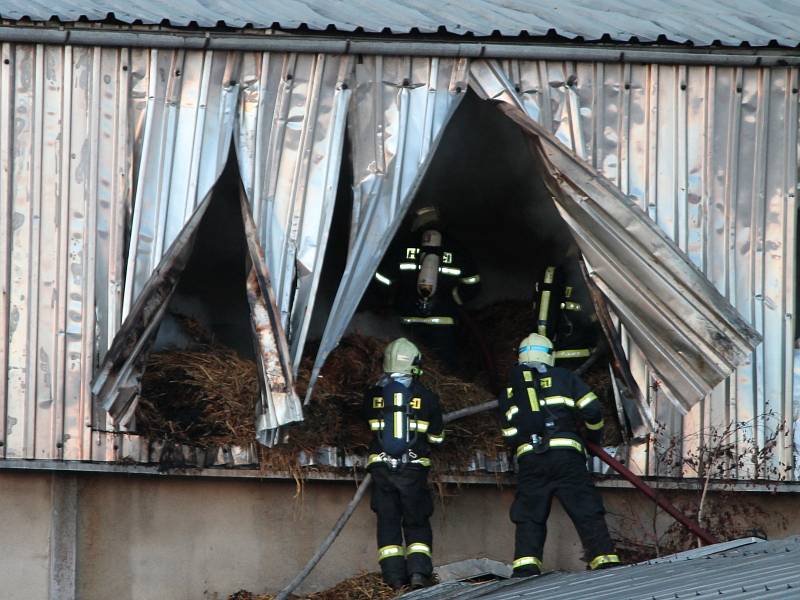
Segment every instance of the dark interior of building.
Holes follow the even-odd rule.
[[[397,237],[407,236],[415,209],[432,204],[439,208],[446,232],[467,250],[476,264],[482,281],[481,294],[467,305],[472,312],[499,302],[516,301],[523,310],[532,310],[535,281],[546,265],[560,261],[573,238],[559,215],[536,168],[524,134],[490,102],[483,101],[470,91],[464,98],[444,132]],[[239,208],[239,175],[233,152],[215,188],[206,214],[202,221],[190,259],[158,333],[154,350],[191,346],[192,340],[181,321],[181,315],[196,319],[213,334],[214,340],[236,350],[244,357],[253,357],[253,351],[245,289],[247,248]],[[350,229],[353,178],[350,156],[350,143],[346,141],[335,208],[308,339],[311,352],[321,336],[346,262]],[[348,331],[383,337],[403,335],[395,315],[371,284]],[[520,340],[508,340],[509,348]],[[519,338],[529,332],[519,331]]]
[[[398,230],[395,241],[409,234],[414,212],[419,207],[434,205],[439,208],[446,233],[467,250],[477,265],[482,283],[481,294],[466,306],[471,311],[479,311],[492,304],[513,301],[522,311],[533,311],[535,281],[549,263],[562,261],[568,247],[573,244],[570,232],[558,213],[535,166],[525,134],[490,102],[483,101],[470,91],[460,105],[444,132],[406,218]],[[394,337],[404,333],[391,307],[387,307],[378,285],[372,282],[349,328],[349,333]],[[350,180],[343,176],[340,200],[341,211],[333,229],[323,277],[332,283],[338,282],[347,248],[349,206],[346,199],[349,194]],[[328,285],[319,288],[331,298],[318,300],[318,309],[329,305],[336,287]],[[321,328],[313,328],[312,336],[320,337]],[[510,349],[520,340],[512,339],[507,342]],[[531,331],[519,331],[520,339]]]
[[[207,210],[199,226],[190,258],[162,322],[153,349],[157,351],[166,348],[187,348],[196,343],[196,336],[186,328],[185,317],[193,319],[211,334],[213,341],[232,348],[244,357],[252,358],[254,354],[246,290],[247,249],[239,202],[240,176],[234,154],[232,150],[226,167],[214,188]]]

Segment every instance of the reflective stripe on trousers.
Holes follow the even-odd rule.
[[[395,556],[404,556],[404,550],[401,546],[397,545],[388,545],[390,546],[385,546],[378,549],[378,561]]]
[[[549,440],[549,448],[571,448],[585,454],[584,446],[578,441],[568,438],[553,438]],[[529,443],[524,443],[517,447],[516,456],[518,457],[534,450],[534,446]]]
[[[419,553],[424,554],[430,557],[431,555],[431,549],[429,545],[424,543],[418,542],[409,544],[406,548],[406,556],[415,553]]]
[[[598,556],[591,560],[589,564],[590,569],[594,570],[605,564],[620,564],[620,560],[617,554],[609,554],[607,555],[602,555]]]

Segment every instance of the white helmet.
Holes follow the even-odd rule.
[[[418,348],[412,342],[402,337],[395,340],[388,345],[384,351],[383,368],[385,373],[419,374],[419,370],[418,366],[421,360],[421,354]]]
[[[523,339],[519,346],[519,354],[518,359],[520,363],[526,363],[537,362],[545,364],[549,366],[553,366],[554,362],[553,346],[551,341],[545,336],[534,333],[532,333]]]

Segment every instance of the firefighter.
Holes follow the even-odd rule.
[[[587,436],[592,442],[601,443],[603,422],[600,403],[597,397],[581,379],[570,370],[553,366],[553,347],[548,338],[532,332],[519,345],[519,363],[512,372],[510,384],[499,403],[504,422],[503,435],[515,453],[518,463],[518,488],[509,515],[516,528],[513,576],[537,575],[541,572],[547,520],[553,495],[558,498],[578,531],[590,569],[606,568],[620,564],[605,522],[603,502],[586,467],[587,455],[578,429],[579,421],[584,424]]]
[[[560,265],[547,265],[542,276],[537,281],[536,288],[535,313],[537,317],[537,333],[551,339],[555,348],[554,357],[555,364],[561,367],[573,369],[581,365],[592,352],[598,341],[597,318],[587,289],[578,270],[579,256],[574,252],[568,252]]]
[[[480,290],[480,277],[469,256],[443,233],[439,210],[431,205],[416,210],[411,229],[411,236],[389,250],[386,257],[374,276],[377,283],[391,293],[400,315],[400,320],[409,337],[431,349],[453,369],[458,370],[458,354],[457,331],[459,306],[475,297]]]
[[[444,438],[442,415],[437,395],[418,382],[421,355],[415,344],[404,338],[399,338],[388,345],[384,353],[383,367],[384,376],[365,394],[363,412],[375,436],[371,444],[367,467],[373,478],[371,506],[377,517],[378,559],[384,580],[395,590],[409,584],[413,589],[432,584],[432,532],[429,519],[433,511],[433,503],[427,483],[431,446],[441,444]]]

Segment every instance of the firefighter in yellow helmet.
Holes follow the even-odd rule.
[[[384,580],[395,590],[409,584],[414,589],[432,584],[432,532],[429,519],[433,511],[433,503],[427,481],[431,447],[442,443],[444,436],[442,416],[438,396],[418,382],[421,354],[415,345],[405,338],[399,338],[388,345],[384,353],[382,378],[364,395],[363,412],[374,435],[370,450],[367,467],[373,478],[371,506],[377,517],[378,559]]]
[[[587,456],[578,428],[579,421],[584,423],[589,440],[598,443],[602,441],[603,420],[599,399],[580,378],[570,370],[553,366],[553,345],[547,337],[532,332],[519,344],[519,362],[512,372],[506,392],[501,398],[500,407],[504,424],[502,432],[518,461],[518,487],[509,515],[516,526],[513,576],[537,575],[541,572],[547,522],[553,495],[558,498],[578,531],[591,569],[605,568],[620,564],[605,522],[603,502],[586,467]]]

